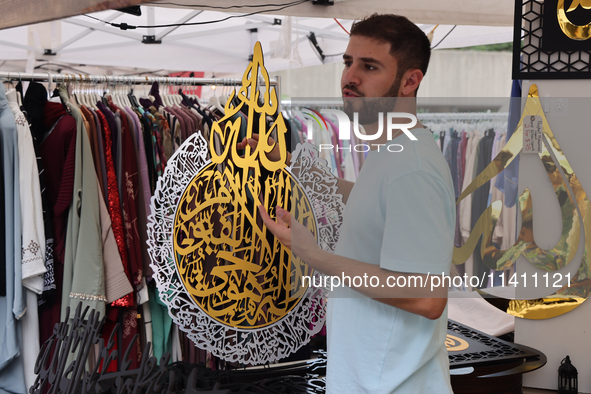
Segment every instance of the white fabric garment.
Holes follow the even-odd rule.
[[[34,383],[36,378],[34,371],[35,364],[40,351],[39,321],[38,314],[37,294],[29,289],[25,289],[26,293],[27,311],[21,320],[22,322],[22,333],[24,340],[22,346],[22,357],[24,368],[25,383],[28,390]]]
[[[14,114],[18,137],[19,161],[19,172],[22,232],[22,272],[23,286],[39,294],[43,291],[43,275],[46,271],[45,264],[45,240],[43,216],[39,178],[35,152],[31,134],[27,120],[19,108],[16,96],[16,90],[10,90],[6,94],[11,110]]]
[[[45,264],[45,239],[40,187],[36,156],[28,123],[24,115],[20,110],[17,101],[15,89],[6,93],[10,108],[14,115],[17,133],[19,156],[19,186],[21,206],[22,268],[23,285],[26,289],[26,311],[22,319],[22,334],[24,339],[21,348],[25,382],[27,389],[33,385],[36,377],[34,367],[40,348],[37,294],[41,294],[43,290],[43,275],[46,271]]]
[[[112,223],[103,196],[99,193],[100,214],[103,248],[103,257],[105,281],[105,293],[108,303],[113,302],[133,291],[131,284],[125,273],[112,228]]]

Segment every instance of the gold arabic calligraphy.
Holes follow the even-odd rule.
[[[523,254],[529,262],[538,268],[548,271],[555,271],[569,264],[574,258],[579,245],[581,233],[580,217],[582,221],[585,235],[585,248],[581,264],[569,287],[564,287],[557,292],[562,297],[587,298],[591,292],[591,272],[589,264],[591,241],[591,204],[572,168],[562,151],[549,126],[541,106],[536,85],[532,85],[519,125],[505,146],[488,166],[473,181],[462,193],[458,199],[458,204],[466,197],[506,168],[517,156],[523,148],[523,122],[525,118],[534,115],[541,116],[543,123],[543,133],[554,156],[558,160],[556,164],[546,146],[542,143],[543,149],[538,155],[553,186],[557,198],[560,203],[562,218],[562,229],[561,236],[555,247],[545,250],[538,247],[533,236],[533,207],[530,193],[527,188],[519,198],[522,217],[522,224],[517,241],[512,247],[506,250],[499,250],[492,243],[492,232],[502,210],[502,201],[494,201],[479,218],[464,246],[454,248],[453,263],[457,265],[465,262],[476,248],[478,240],[483,237],[480,252],[484,262],[490,269],[503,270],[511,268],[519,256]],[[554,317],[569,310],[558,308],[545,317]],[[566,178],[561,175],[560,169],[564,174]]]
[[[278,102],[274,89],[266,89],[262,98],[259,88],[259,73],[269,88],[269,77],[264,67],[261,46],[256,43],[253,59],[243,76],[242,85],[237,95],[232,94],[226,104],[224,117],[213,124],[210,139],[211,162],[196,175],[185,190],[179,203],[175,217],[173,242],[178,273],[188,293],[200,308],[213,318],[223,324],[246,329],[263,327],[275,323],[289,313],[300,301],[306,290],[302,282],[302,276],[312,274],[312,270],[276,240],[257,217],[258,205],[262,204],[273,218],[276,205],[291,211],[293,216],[317,235],[316,224],[311,205],[303,191],[287,170],[285,164],[286,147],[285,136],[287,128],[280,112],[269,128],[267,118],[277,114]],[[259,133],[259,143],[253,151],[248,145],[242,157],[236,146],[243,136],[252,137],[253,133]],[[270,161],[266,154],[274,148],[267,141],[273,132],[279,146],[280,161]]]

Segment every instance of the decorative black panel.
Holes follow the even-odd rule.
[[[513,49],[513,79],[584,79],[591,78],[591,39],[571,39],[564,34],[559,25],[557,13],[559,0],[516,0]],[[591,11],[579,6],[573,10],[564,12],[570,22],[579,26],[591,22]],[[562,9],[569,10],[572,3],[580,0],[564,0]]]
[[[512,343],[501,340],[469,327],[460,324],[452,320],[448,320],[448,336],[455,337],[465,342],[468,346],[459,351],[454,351],[448,347],[448,355],[450,363],[450,367],[469,366],[475,366],[482,363],[504,361],[535,356],[539,355],[523,349]]]

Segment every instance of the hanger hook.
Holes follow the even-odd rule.
[[[48,93],[50,93],[51,92],[52,78],[50,73],[48,71],[47,75],[48,73]]]

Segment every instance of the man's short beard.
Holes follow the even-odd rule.
[[[383,113],[392,112],[396,105],[398,94],[400,88],[402,75],[398,73],[393,83],[387,92],[383,96],[378,98],[374,97],[363,97],[348,99],[344,100],[344,112],[348,115],[349,119],[353,120],[353,114],[357,111],[359,124],[364,125],[375,123],[378,118],[378,113],[382,112]]]

